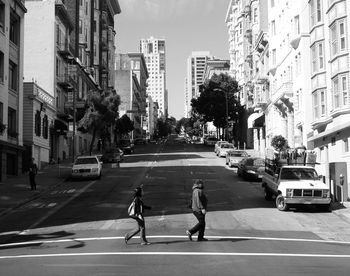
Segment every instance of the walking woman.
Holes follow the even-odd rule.
[[[142,198],[142,187],[139,187],[135,189],[134,194],[134,199],[133,199],[135,203],[134,206],[134,215],[130,216],[131,218],[135,219],[138,225],[137,228],[136,228],[125,235],[125,243],[127,244],[130,239],[134,236],[140,232],[141,244],[142,245],[147,245],[151,244],[147,241],[146,237],[145,228],[145,222],[143,214],[145,209],[146,209],[150,210],[152,208],[149,206],[144,205]]]
[[[188,235],[189,240],[193,241],[192,240],[192,235],[197,232],[198,232],[198,236],[197,241],[208,241],[206,240],[208,239],[204,238],[205,226],[206,226],[205,217],[207,210],[207,198],[203,191],[204,187],[204,184],[202,180],[198,179],[199,180],[196,180],[192,188],[192,210],[195,217],[197,218],[198,222],[195,226],[188,230],[186,230],[186,234]]]

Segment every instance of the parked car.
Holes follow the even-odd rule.
[[[145,138],[136,138],[134,142],[135,145],[140,144],[146,144],[147,142]]]
[[[218,150],[218,149],[221,145],[221,144],[225,143],[229,143],[226,141],[218,141],[215,143],[214,152],[216,155]]]
[[[218,148],[217,152],[217,156],[222,157],[226,157],[228,151],[233,150],[235,149],[234,145],[230,143],[222,143]]]
[[[72,168],[71,177],[75,179],[78,178],[101,178],[102,174],[102,163],[96,155],[94,156],[81,156],[77,157],[74,163]]]
[[[119,147],[124,153],[125,154],[130,154],[134,152],[134,144],[132,140],[128,139],[121,139],[119,142]]]
[[[239,162],[244,159],[250,156],[248,154],[246,151],[242,150],[231,150],[227,153],[226,158],[226,165],[230,166],[228,167],[233,167],[233,166],[237,167]]]
[[[215,145],[215,143],[219,140],[215,137],[206,137],[208,138],[204,138],[204,145],[211,146]]]
[[[116,148],[112,149],[106,150],[102,156],[101,160],[105,163],[114,163],[123,161],[124,155],[123,151],[119,148]]]
[[[262,175],[265,169],[265,160],[262,158],[256,157],[252,157],[250,158],[246,158],[239,162],[237,171],[237,175],[245,179],[254,180],[262,180]]]

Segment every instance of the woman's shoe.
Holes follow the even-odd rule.
[[[192,241],[192,235],[189,230],[186,230],[186,233],[190,241]]]
[[[145,241],[140,244],[142,245],[150,245],[151,243],[147,241]]]
[[[200,242],[203,241],[207,241],[209,240],[205,238],[201,238],[196,241]]]
[[[127,236],[125,236],[124,240],[126,245],[128,242]]]

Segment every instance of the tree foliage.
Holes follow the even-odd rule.
[[[237,122],[241,108],[238,95],[239,89],[238,82],[228,75],[222,73],[218,75],[216,73],[200,87],[200,95],[198,98],[192,99],[191,104],[193,112],[202,118],[204,122],[212,122],[217,127],[226,127],[226,98],[227,100],[227,111],[229,119]]]
[[[93,146],[97,135],[99,135],[102,140],[110,140],[111,135],[110,131],[110,127],[114,124],[116,119],[118,116],[118,110],[120,103],[120,96],[111,94],[106,96],[94,94],[91,98],[89,102],[89,106],[86,111],[83,117],[77,124],[78,128],[79,128],[93,134],[92,135],[92,139],[90,145],[90,155],[92,152]]]
[[[134,124],[126,114],[123,115],[123,116],[116,121],[115,127],[115,131],[118,137],[119,135],[120,137],[134,130]]]
[[[288,148],[288,142],[286,138],[285,138],[281,135],[277,135],[273,137],[271,141],[271,146],[277,151],[282,151]]]

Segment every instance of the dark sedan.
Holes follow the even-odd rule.
[[[265,169],[265,160],[262,158],[254,157],[250,157],[252,158],[246,158],[239,162],[237,171],[237,175],[245,179],[254,180],[261,180],[262,178],[262,173]]]

